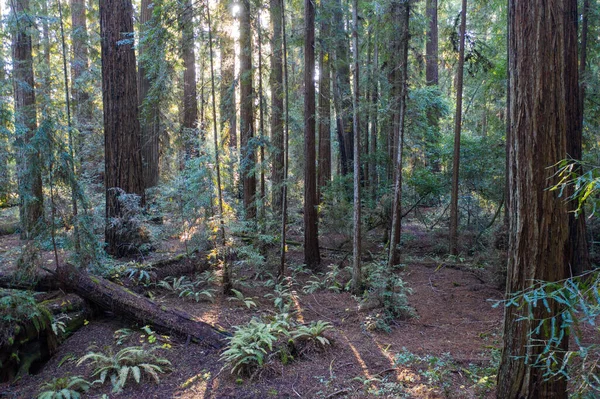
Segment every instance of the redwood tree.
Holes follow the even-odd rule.
[[[272,194],[272,202],[273,210],[277,213],[281,213],[282,202],[284,158],[283,131],[283,71],[282,48],[282,9],[281,4],[282,0],[270,0],[270,16],[272,27],[271,46],[272,52],[270,77],[271,93],[271,143],[273,148],[271,157],[272,165],[271,179],[273,187]]]
[[[315,97],[315,84],[314,80],[315,62],[314,44],[315,40],[315,8],[313,0],[305,0],[305,34],[304,57],[304,85],[305,89],[304,104],[304,120],[305,124],[304,131],[304,262],[310,268],[316,268],[320,263],[320,258],[318,238],[317,192],[316,159],[316,150]]]
[[[235,89],[236,85],[235,78],[235,58],[234,41],[231,30],[233,26],[233,18],[229,0],[220,0],[220,15],[221,25],[219,41],[221,54],[220,61],[221,78],[220,87],[220,115],[221,129],[228,134],[230,147],[237,148],[237,132],[236,127],[237,123],[236,112]]]
[[[449,248],[449,252],[453,255],[458,255],[458,208],[460,157],[460,144],[461,138],[462,116],[463,79],[464,73],[465,47],[466,17],[467,0],[462,0],[459,46],[459,55],[456,84],[456,107],[454,133],[454,140],[452,184],[452,189],[450,209]]]
[[[250,220],[255,218],[256,214],[256,206],[255,202],[256,188],[256,178],[254,170],[255,162],[255,152],[251,140],[254,136],[254,107],[253,84],[252,55],[252,38],[250,8],[250,0],[242,0],[240,4],[240,115],[240,137],[241,157],[240,174],[242,175],[243,191],[243,201],[246,219]]]
[[[39,233],[41,219],[43,215],[43,200],[40,156],[39,149],[35,148],[33,141],[37,125],[36,100],[34,86],[34,78],[32,54],[32,41],[31,32],[35,29],[33,25],[34,20],[30,14],[29,0],[15,0],[10,2],[13,16],[13,38],[12,42],[13,60],[13,77],[15,121],[15,127],[17,135],[18,155],[18,163],[17,167],[20,204],[21,239],[32,239]]]
[[[577,61],[577,52],[572,40],[577,36],[577,0],[535,0],[529,1],[509,0],[509,110],[510,140],[507,144],[509,156],[508,175],[508,199],[509,239],[507,281],[507,297],[524,291],[537,282],[559,281],[569,276],[569,224],[568,205],[558,191],[547,188],[557,183],[556,164],[567,156],[568,136],[574,133],[578,99]],[[541,305],[533,309],[533,320],[523,320],[523,308],[514,306],[506,307],[504,323],[504,345],[498,377],[497,398],[567,398],[567,380],[563,378],[545,376],[545,369],[525,362],[525,355],[534,360],[545,347],[539,343],[548,339],[551,333],[549,329],[535,330],[540,318],[557,317],[562,308],[556,301],[548,301],[548,309]],[[556,348],[559,352],[567,349],[569,337],[566,333]]]
[[[132,209],[125,206],[126,193],[140,196],[143,203],[144,195],[141,149],[141,135],[138,110],[136,59],[131,35],[133,31],[132,14],[132,4],[130,0],[99,0],[101,38],[102,78],[104,121],[105,151],[106,226],[105,237],[107,253],[120,256],[136,250],[140,237],[135,225],[127,222],[128,214]]]
[[[143,174],[144,184],[146,188],[154,187],[158,184],[159,174],[159,164],[160,112],[157,101],[150,99],[149,94],[151,88],[152,82],[149,76],[147,65],[150,60],[140,60],[138,71],[138,87],[139,103],[141,111],[141,129]],[[154,5],[153,0],[142,0],[140,14],[141,39],[138,51],[141,59],[151,44],[151,40],[148,36],[148,31],[151,26],[153,10]]]
[[[191,0],[185,0],[183,4],[181,18],[182,35],[181,40],[182,56],[184,69],[183,84],[183,117],[182,132],[184,137],[185,153],[188,158],[193,155],[198,154],[198,147],[199,141],[197,125],[198,119],[198,105],[196,83],[195,55],[194,46],[193,17],[193,8]]]
[[[318,191],[319,203],[322,199],[322,190],[327,186],[331,179],[331,162],[330,119],[331,96],[330,61],[331,55],[329,49],[330,25],[330,18],[327,1],[321,1],[320,9],[321,11],[320,40],[321,44],[320,57],[319,96],[319,130],[318,161]]]

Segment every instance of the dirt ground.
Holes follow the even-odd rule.
[[[423,398],[466,398],[489,397],[493,389],[487,381],[481,382],[485,367],[489,367],[497,340],[503,310],[492,307],[490,300],[502,299],[502,294],[492,285],[483,283],[468,265],[448,267],[443,263],[410,261],[400,273],[412,292],[408,299],[418,315],[410,320],[396,322],[390,333],[366,330],[364,324],[367,312],[358,311],[358,303],[350,294],[320,290],[312,294],[302,294],[300,280],[297,295],[297,317],[301,321],[324,320],[332,323],[335,328],[326,334],[334,344],[323,353],[313,353],[285,365],[277,363],[252,380],[239,378],[222,368],[218,352],[173,337],[171,349],[160,349],[160,354],[173,362],[173,372],[161,376],[160,385],[145,379],[140,386],[132,382],[119,394],[111,394],[109,384],[91,390],[85,397],[100,398],[105,394],[112,398],[336,398],[400,397]],[[25,378],[10,386],[0,386],[0,398],[34,398],[42,382],[65,375],[81,375],[89,377],[90,371],[84,366],[75,366],[76,361],[94,346],[96,350],[112,349],[118,351],[113,334],[118,329],[131,326],[115,318],[104,317],[91,321],[60,346],[57,354],[34,375]],[[160,295],[156,299],[168,306],[177,306],[205,321],[223,326],[229,330],[253,317],[273,311],[272,301],[263,297],[270,289],[257,285],[242,289],[246,297],[256,297],[258,307],[249,311],[242,305],[219,296],[214,303],[184,301],[174,296]],[[407,358],[418,356],[420,360],[399,364],[394,360],[397,354]],[[126,345],[140,344],[141,332],[130,338]]]

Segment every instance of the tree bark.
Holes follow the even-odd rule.
[[[16,0],[10,2],[13,14],[15,27],[12,40],[13,62],[13,80],[15,120],[15,128],[17,132],[18,162],[17,168],[20,203],[21,239],[31,239],[36,237],[40,232],[43,215],[43,200],[40,151],[35,145],[33,141],[37,125],[36,101],[32,53],[32,41],[31,32],[35,29],[29,7],[29,0]]]
[[[344,19],[341,0],[337,0],[333,12],[333,20],[335,33],[334,37],[335,45],[335,57],[333,66],[334,72],[334,101],[336,112],[336,125],[340,151],[340,159],[342,175],[346,176],[352,172],[353,152],[353,135],[352,128],[353,124],[352,107],[352,97],[350,81],[350,66],[348,51],[349,44],[344,24]]]
[[[426,0],[426,11],[428,22],[426,49],[426,83],[430,86],[437,86],[439,82],[438,37],[438,0]],[[427,117],[430,131],[426,138],[425,164],[431,167],[432,171],[436,172],[440,172],[439,151],[439,141],[440,137],[439,124],[439,112],[435,109],[429,106]]]
[[[95,304],[101,308],[143,324],[151,324],[160,331],[172,332],[195,339],[208,346],[220,349],[224,344],[225,333],[222,329],[200,321],[193,316],[178,309],[172,309],[158,304],[147,298],[135,294],[114,283],[97,276],[93,276],[81,271],[70,265],[64,265],[57,268],[57,277],[67,290],[74,292],[83,298]]]
[[[400,243],[402,212],[403,151],[406,107],[408,83],[408,55],[410,35],[409,27],[410,17],[410,3],[407,1],[402,4],[398,2],[394,3],[394,8],[399,7],[398,13],[399,21],[402,27],[402,33],[400,39],[400,63],[398,67],[400,71],[400,78],[397,87],[399,95],[396,99],[398,110],[398,119],[395,125],[397,140],[397,149],[395,150],[394,179],[394,196],[392,210],[392,218],[388,262],[388,267],[390,271],[398,262],[398,252],[397,248]]]
[[[467,0],[462,0],[462,6],[459,45],[459,56],[457,72],[456,97],[456,108],[454,132],[453,172],[452,177],[452,191],[450,211],[449,244],[449,252],[453,255],[458,255],[458,206],[459,184],[460,156],[461,126],[462,128],[462,102],[465,48],[466,14]]]
[[[100,0],[100,17],[102,61],[102,76],[104,119],[105,154],[106,221],[105,238],[108,254],[122,256],[133,251],[137,253],[137,247],[141,239],[139,229],[127,222],[126,212],[133,211],[125,208],[122,195],[129,194],[140,196],[140,202],[144,203],[144,189],[142,169],[140,125],[138,115],[138,103],[135,55],[130,35],[133,31],[131,1]],[[114,223],[120,221],[125,223]]]
[[[158,185],[159,175],[159,149],[160,129],[159,106],[158,101],[149,97],[149,93],[152,85],[147,66],[151,62],[155,62],[158,60],[150,60],[147,54],[151,41],[148,35],[148,30],[151,28],[153,20],[153,10],[154,4],[153,0],[142,0],[140,14],[140,41],[139,45],[138,88],[139,104],[141,111],[140,123],[141,127],[143,174],[144,185],[147,189]]]
[[[576,36],[576,0],[526,1],[511,0],[509,4],[509,95],[510,99],[509,120],[510,127],[509,158],[509,198],[508,202],[509,234],[507,297],[529,289],[534,283],[559,281],[569,277],[569,206],[556,190],[546,189],[558,183],[555,165],[566,157],[569,137],[575,127],[573,121],[578,118],[577,110],[578,96],[577,69],[573,67],[573,47],[572,38]],[[524,355],[534,360],[545,346],[539,344],[549,338],[550,331],[543,329],[539,334],[533,333],[541,318],[557,317],[562,308],[557,302],[551,301],[547,312],[542,305],[533,309],[533,320],[522,320],[523,309],[515,306],[506,307],[504,322],[504,345],[498,377],[497,398],[567,398],[567,378],[547,378],[544,367],[535,367],[524,362]],[[568,331],[556,349],[562,353],[568,349]],[[562,362],[558,354],[557,362]]]
[[[0,176],[0,206],[5,206],[9,201],[11,193],[11,175],[9,167],[10,156],[9,139],[9,125],[11,117],[11,111],[9,105],[10,97],[7,78],[6,80],[4,47],[0,45],[0,170],[4,171]],[[4,29],[3,23],[4,13],[0,4],[0,31]]]
[[[572,107],[578,107],[579,117],[577,121],[570,119],[570,121],[573,125],[567,137],[568,155],[571,159],[578,161],[582,161],[582,141],[584,114],[585,82],[584,78],[586,69],[587,57],[587,48],[588,22],[590,6],[589,0],[584,0],[582,14],[581,49],[581,54],[578,67],[577,62],[577,31],[574,36],[572,30],[567,40],[569,41],[567,47],[570,72],[569,76],[573,79],[581,80],[579,84],[578,104]],[[570,253],[570,262],[572,274],[576,276],[581,274],[591,268],[589,256],[589,248],[586,236],[586,219],[584,209],[576,216],[574,212],[578,206],[576,201],[570,201],[569,228],[571,240]],[[574,168],[574,172],[578,177],[582,172],[582,168],[578,166]],[[573,73],[573,69],[578,69],[578,75]]]
[[[320,62],[319,89],[319,141],[318,150],[319,154],[318,159],[318,197],[319,203],[322,202],[322,190],[327,187],[331,179],[331,140],[330,121],[331,117],[330,113],[331,101],[331,77],[329,42],[330,30],[330,13],[327,9],[328,5],[327,1],[322,1],[320,6],[321,12],[320,43],[321,41]]]
[[[428,24],[426,46],[426,81],[428,85],[437,85],[439,80],[438,53],[438,19],[437,14],[438,0],[426,0],[426,13]]]
[[[271,180],[272,182],[272,203],[273,211],[277,214],[281,214],[282,202],[284,158],[283,133],[283,71],[282,48],[282,11],[281,4],[282,0],[270,0],[270,16],[273,32],[271,42],[272,55],[270,79],[271,93],[271,144],[273,149],[271,158],[272,164]]]
[[[232,148],[237,148],[236,111],[236,92],[235,69],[235,58],[234,41],[231,30],[233,26],[232,10],[230,8],[230,0],[220,0],[220,6],[222,26],[219,37],[221,54],[220,65],[221,74],[220,91],[220,115],[221,129],[223,133],[228,139],[229,146]]]
[[[254,144],[252,140],[254,136],[254,106],[253,83],[252,54],[252,38],[250,8],[250,0],[242,0],[240,4],[240,47],[241,51],[240,58],[240,138],[241,158],[240,173],[242,177],[243,185],[243,202],[246,220],[254,220],[256,216],[256,209],[255,198],[256,194],[255,157]]]
[[[314,80],[315,66],[314,44],[315,40],[315,6],[312,0],[305,0],[304,83],[305,90],[304,103],[304,208],[304,263],[310,268],[315,269],[320,263],[320,257],[318,239],[318,220],[317,209],[318,201],[317,197],[316,152],[315,138],[316,133],[315,116],[315,84]]]
[[[86,9],[85,0],[71,0],[71,13],[72,31],[71,35],[72,45],[71,72],[71,82],[72,100],[74,123],[77,133],[74,138],[75,144],[75,154],[81,154],[81,146],[86,137],[92,133],[92,106],[89,93],[86,88],[85,80],[87,71],[89,70],[89,53],[88,49],[89,41],[87,28]]]
[[[352,34],[353,38],[354,62],[353,70],[353,135],[354,146],[353,173],[354,178],[353,187],[353,253],[352,290],[355,295],[359,295],[362,290],[361,249],[361,194],[360,190],[361,186],[360,137],[360,115],[359,111],[360,91],[360,80],[359,59],[360,51],[358,33],[358,0],[354,0],[352,12],[353,18],[353,30]]]
[[[185,0],[183,6],[181,17],[182,40],[181,44],[184,69],[183,88],[183,117],[182,132],[184,139],[185,153],[187,160],[199,154],[198,116],[198,107],[196,81],[195,56],[194,43],[193,18],[193,6],[191,0]]]

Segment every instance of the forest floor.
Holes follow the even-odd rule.
[[[499,352],[503,309],[491,305],[504,297],[489,270],[477,259],[457,259],[453,262],[426,255],[431,240],[418,239],[419,227],[409,225],[406,231],[412,231],[417,237],[397,272],[411,291],[407,298],[416,317],[393,321],[390,332],[368,329],[369,322],[378,318],[380,309],[363,309],[349,293],[322,289],[306,294],[302,289],[311,276],[303,273],[297,274],[295,280],[295,318],[301,323],[319,320],[330,322],[334,327],[325,333],[333,344],[323,351],[309,352],[285,365],[278,359],[252,378],[241,377],[224,370],[219,351],[174,337],[170,339],[170,348],[159,349],[157,353],[171,361],[173,372],[161,375],[159,385],[147,379],[140,384],[130,382],[120,394],[111,393],[110,384],[92,388],[84,397],[137,398],[372,398],[487,398],[493,396],[495,373]],[[92,350],[117,351],[128,345],[147,345],[147,334],[123,320],[106,315],[92,319],[65,341],[53,357],[34,374],[26,377],[11,385],[0,385],[0,398],[35,398],[42,383],[56,377],[79,374],[91,381],[91,368],[76,365],[77,360]],[[249,272],[244,275],[246,283],[236,287],[248,298],[253,298],[258,307],[250,309],[217,293],[214,303],[187,301],[160,289],[152,289],[154,300],[169,307],[178,307],[206,322],[219,325],[230,331],[254,317],[267,317],[276,311],[272,299],[264,297],[273,289],[265,286],[255,274]],[[343,253],[323,251],[323,265],[341,265],[344,274],[348,268],[348,256]],[[18,235],[0,236],[0,255],[10,253],[18,243]],[[136,331],[118,346],[115,337],[115,330],[130,328]],[[302,255],[296,248],[290,248],[289,264],[301,263]],[[4,262],[0,267],[0,273],[12,269],[11,262]],[[53,256],[44,253],[43,259],[50,265]],[[168,252],[177,252],[176,245],[170,242]],[[371,252],[383,250],[373,245]]]

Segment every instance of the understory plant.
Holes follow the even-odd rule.
[[[234,333],[229,339],[225,350],[221,356],[225,369],[230,369],[231,373],[253,377],[264,369],[273,360],[278,359],[284,364],[294,359],[294,355],[301,355],[310,348],[321,349],[331,345],[331,341],[323,335],[333,327],[329,322],[315,321],[307,325],[298,324],[293,317],[292,305],[295,293],[291,289],[290,284],[278,284],[274,293],[265,295],[273,299],[274,305],[278,312],[273,316],[262,319],[254,318],[245,325],[235,327]]]
[[[391,328],[390,325],[395,319],[407,319],[415,316],[415,310],[409,305],[408,296],[412,291],[401,277],[394,273],[389,273],[386,262],[380,261],[374,261],[364,266],[365,278],[367,288],[362,299],[364,302],[374,298],[380,306],[376,313],[368,316],[365,322],[365,326],[367,330],[377,329],[389,332]]]
[[[40,387],[40,392],[37,397],[37,399],[77,399],[81,398],[81,394],[86,392],[90,389],[91,384],[80,376],[71,376],[65,377],[53,378],[52,380],[45,383]]]
[[[92,383],[104,384],[106,381],[110,380],[113,387],[113,392],[120,392],[124,387],[129,379],[133,378],[138,383],[140,382],[143,374],[147,375],[153,379],[156,383],[160,382],[159,375],[170,371],[171,362],[164,358],[159,357],[153,354],[154,349],[135,346],[125,348],[114,354],[110,352],[106,354],[101,352],[91,352],[82,357],[77,363],[78,366],[87,362],[92,365],[93,369],[92,376],[99,378]]]

